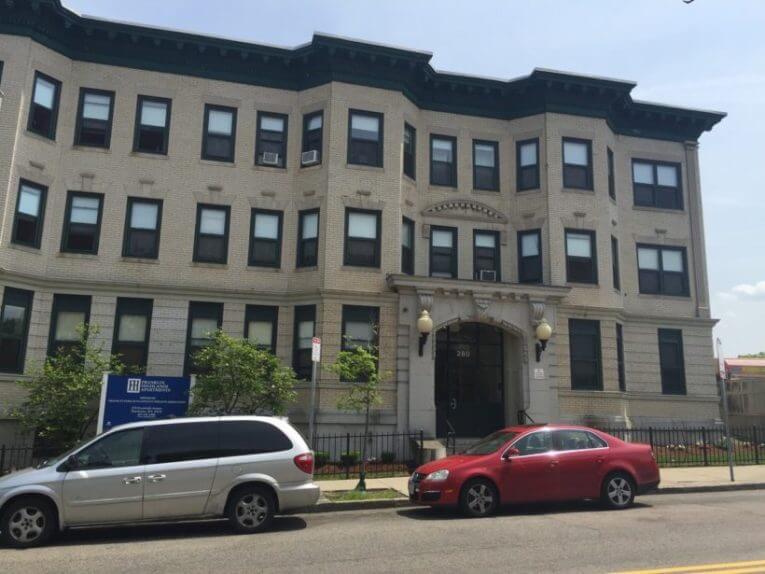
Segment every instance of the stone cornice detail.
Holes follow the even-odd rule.
[[[532,300],[536,302],[547,302],[556,303],[564,300],[571,288],[567,286],[555,286],[531,284],[501,283],[484,282],[469,280],[439,278],[398,274],[389,274],[386,279],[389,288],[397,292],[414,292],[418,294],[433,294],[463,296],[470,295],[475,300],[481,301],[480,306],[487,300]]]
[[[507,223],[509,219],[505,215],[488,205],[471,199],[449,199],[437,203],[427,207],[421,211],[423,216],[437,217],[441,217],[483,221],[489,221],[499,223]]]

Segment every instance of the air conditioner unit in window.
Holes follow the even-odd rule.
[[[312,150],[308,151],[302,152],[301,157],[301,165],[305,166],[312,165],[318,163],[319,159],[319,154],[318,150]]]
[[[479,271],[479,281],[497,282],[497,272],[494,270],[488,270],[484,269]]]
[[[279,166],[279,154],[274,152],[263,152],[261,156],[261,164],[266,165]]]

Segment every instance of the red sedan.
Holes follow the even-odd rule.
[[[625,442],[601,431],[584,427],[564,425],[525,425],[506,428],[489,435],[462,453],[424,464],[415,471],[408,483],[411,501],[431,506],[459,506],[465,514],[476,517],[491,515],[501,504],[586,499],[600,499],[608,508],[623,509],[632,505],[635,495],[656,488],[660,482],[659,470],[649,445]]]

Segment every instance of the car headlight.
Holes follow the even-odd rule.
[[[429,474],[425,477],[425,480],[434,481],[442,481],[447,479],[449,475],[449,470],[444,469],[436,471]]]

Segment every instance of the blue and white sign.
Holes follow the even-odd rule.
[[[127,423],[186,416],[191,394],[192,379],[188,377],[132,376],[104,374],[98,424],[98,434],[120,425]]]

